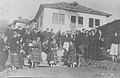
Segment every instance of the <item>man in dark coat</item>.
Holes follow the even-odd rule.
[[[80,53],[84,53],[85,37],[87,36],[85,35],[85,30],[83,29],[81,33],[79,33],[79,35],[76,36],[76,38],[75,38],[75,45],[76,47],[79,47],[80,50]],[[78,50],[79,51],[79,50]],[[79,52],[78,53],[79,53]]]
[[[40,32],[37,32],[37,37],[40,37],[41,43],[42,44],[44,40],[44,35],[43,37],[42,31],[38,31]]]
[[[15,50],[19,50],[20,52],[20,38],[16,32],[11,40],[10,45],[10,49],[12,53],[13,51],[13,53],[17,51]]]
[[[44,33],[42,33],[45,39],[45,41],[50,39],[51,35],[50,36],[51,32],[50,34],[48,27],[45,31],[42,32]]]
[[[68,34],[64,35],[62,35],[61,37],[62,47],[64,43],[65,42],[70,42],[70,37],[69,39]]]
[[[92,38],[89,45],[91,46],[92,58],[94,60],[98,60],[100,52],[99,47],[99,40],[100,34],[98,30],[94,30],[92,31],[93,33]]]
[[[29,46],[28,45],[30,37],[29,33],[31,32],[26,32],[23,37],[22,42],[23,50],[26,52],[24,53],[28,55],[29,53],[28,54],[29,50]]]
[[[36,40],[37,38],[37,32],[34,30],[32,30],[29,35],[30,35],[30,40]]]
[[[46,31],[45,31],[42,33],[44,37],[44,41],[48,41],[48,46],[51,42],[51,37],[53,36],[53,32],[49,32],[49,29],[47,27]]]
[[[21,29],[19,34],[21,35],[21,38],[25,35],[26,31],[25,27],[24,29],[23,27],[22,30]]]
[[[6,44],[5,43],[3,39],[4,38],[0,38],[0,72],[1,72],[5,69],[5,65],[8,58],[8,51],[5,47]]]
[[[80,33],[76,34],[75,41],[74,39],[76,51],[78,54],[80,52],[79,48],[81,35],[81,31]]]

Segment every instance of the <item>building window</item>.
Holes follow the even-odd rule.
[[[52,23],[53,22],[55,24],[62,24],[62,26],[65,22],[65,14],[63,14],[53,13]]]
[[[71,16],[71,23],[76,23],[76,16]]]
[[[100,26],[100,20],[99,19],[95,19],[95,26]]]
[[[93,27],[93,18],[89,18],[89,27]]]
[[[65,15],[64,14],[60,14],[59,17],[59,23],[63,25],[65,22]]]
[[[55,24],[59,23],[58,22],[58,13],[53,13],[53,19],[52,20],[54,21],[51,21]]]
[[[82,24],[83,26],[83,17],[78,17],[78,24]]]

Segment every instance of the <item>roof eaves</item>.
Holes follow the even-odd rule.
[[[95,9],[89,8],[85,6],[81,5],[78,5],[84,8],[86,8],[86,10],[90,12],[87,13],[98,15],[104,16],[108,17],[112,15],[113,14],[111,14],[101,11]]]
[[[99,15],[108,17],[112,16],[112,14],[104,13],[104,15],[101,11],[101,13],[89,12],[85,12],[77,10],[69,9],[70,8],[62,9],[64,8],[59,8],[55,7],[57,8],[51,7],[43,6],[47,8],[57,9],[66,10],[67,11],[78,12],[90,14]]]
[[[44,8],[45,7],[41,4],[38,11],[37,12],[35,17],[32,21],[36,22],[38,19]]]
[[[113,14],[110,14],[100,11],[90,8],[80,5],[78,5],[78,8],[81,7],[83,8],[81,8],[80,9],[80,10],[75,8],[70,6],[70,3],[62,2],[61,3],[57,3],[47,4],[43,4],[41,5],[47,8],[58,9],[60,9],[70,11],[76,12],[80,12],[90,14],[100,15],[103,16],[109,17]],[[64,6],[65,5],[67,6],[69,7],[61,7]],[[82,9],[84,10],[81,11],[81,9]],[[55,6],[56,6],[56,7],[55,8]],[[71,8],[71,9],[70,10],[70,8]],[[63,4],[64,4],[64,5],[63,5]]]
[[[32,21],[36,22],[38,19],[44,8],[44,7],[48,8],[57,9],[65,10],[74,12],[78,12],[90,14],[99,15],[109,17],[113,14],[110,14],[100,11],[90,8],[80,5],[79,4],[77,8],[71,6],[70,3],[62,2],[59,3],[55,3],[47,4],[41,4],[38,11],[37,12],[35,17]]]

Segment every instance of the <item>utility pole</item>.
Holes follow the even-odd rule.
[[[7,9],[5,12],[2,6],[1,8],[0,6],[1,12],[0,16],[1,14],[1,21],[0,19],[1,23],[1,27],[0,28],[4,27],[3,26],[3,21],[4,19],[3,18],[4,14],[8,12]]]
[[[1,11],[1,22],[3,19],[4,14],[8,12],[7,10],[4,11],[3,7],[0,7]]]

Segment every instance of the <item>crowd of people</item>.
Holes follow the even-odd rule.
[[[20,29],[14,29],[14,30],[10,27],[9,26],[5,33],[1,35],[0,47],[2,52],[5,53],[6,53],[6,57],[2,57],[0,58],[4,58],[4,62],[3,67],[7,60],[10,59],[10,66],[13,66],[11,67],[16,69],[20,68],[23,68],[24,66],[31,67],[37,67],[43,60],[42,52],[43,54],[44,52],[47,56],[46,60],[49,66],[57,66],[62,61],[65,66],[76,67],[74,66],[78,67],[80,66],[81,58],[81,57],[84,58],[86,63],[87,63],[89,59],[96,60],[101,60],[103,59],[102,52],[104,45],[104,41],[102,37],[101,36],[102,32],[101,31],[96,29],[97,28],[87,31],[89,30],[82,29],[82,31],[78,30],[74,31],[75,32],[69,31],[63,32],[59,31],[58,33],[54,33],[54,31],[53,29],[49,30],[48,28],[44,31],[39,31],[35,29],[28,29],[24,28]],[[10,58],[8,57],[10,54]]]

